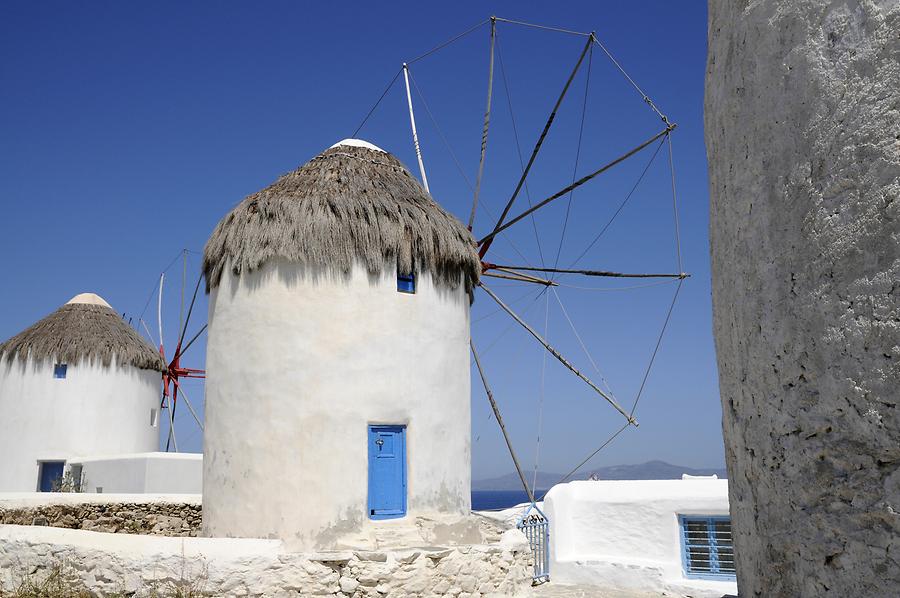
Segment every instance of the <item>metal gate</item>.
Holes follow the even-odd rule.
[[[549,521],[542,511],[533,502],[519,519],[516,526],[524,533],[530,545],[534,558],[533,581],[549,581]]]

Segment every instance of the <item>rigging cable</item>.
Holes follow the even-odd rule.
[[[379,98],[368,112],[362,121],[350,137],[355,138],[359,132],[368,120],[392,87],[403,70],[401,67],[390,81]]]
[[[583,137],[589,91],[592,62],[593,47],[592,45],[588,58],[585,87],[578,139],[572,177],[572,184],[576,181],[577,174],[582,146]],[[558,267],[562,248],[567,230],[575,190],[573,189],[569,194],[562,231],[555,259],[553,269]],[[555,280],[556,276],[551,276],[551,280]]]
[[[417,83],[410,70],[409,77],[415,90],[423,105],[445,148],[451,157],[459,173],[470,190],[474,192],[474,187],[465,172],[457,156],[442,129],[438,123]],[[513,249],[525,262],[530,264],[529,261],[507,235],[506,240]],[[493,217],[493,213],[487,205],[482,206],[489,216]]]
[[[538,29],[563,33],[580,36],[587,36],[591,35],[590,33],[571,30],[555,27],[536,24],[520,21],[498,17],[496,17],[496,21]]]
[[[676,249],[678,272],[683,272],[681,247],[679,219],[677,205],[677,197],[675,179],[675,171],[671,136],[667,136],[668,146],[669,161],[671,176],[671,183],[673,203],[674,226]]]
[[[531,168],[554,121],[558,111],[591,45],[593,37],[590,37],[581,52],[578,59],[557,99],[534,147],[528,162],[514,190],[492,232],[481,241],[482,245],[479,253],[481,257],[485,255],[491,244],[493,238],[504,226],[504,221],[516,199],[529,173]]]
[[[587,358],[605,386],[610,395],[616,397],[608,381],[600,370],[591,354],[588,350],[583,340],[579,334],[561,299],[555,289],[551,288],[551,290],[560,306],[561,310]]]
[[[615,66],[641,96],[643,100],[661,119],[667,126],[670,124],[667,118],[657,107],[650,97],[646,94],[643,91],[601,42],[595,36],[593,40],[603,51]]]
[[[677,299],[683,283],[685,279],[680,279],[677,286],[671,302],[669,306],[668,311],[654,349],[647,367],[630,413],[633,416],[643,391],[656,357],[668,325]]]
[[[518,157],[523,173],[525,169],[525,163],[522,153],[518,130],[512,104],[510,91],[503,61],[502,54],[498,36],[497,41],[497,52],[504,88],[506,98]],[[532,216],[531,220],[540,260],[541,265],[545,264],[542,247],[537,229],[535,218]],[[529,207],[533,205],[527,180],[524,187]]]
[[[569,268],[573,268],[588,252],[599,240],[608,229],[623,209],[630,199],[644,178],[662,147],[664,140],[661,140],[657,146],[637,180],[611,217],[595,237],[574,261],[570,264]]]
[[[470,232],[473,228],[481,186],[485,161],[491,109],[494,71],[494,64],[496,33],[496,19],[491,17],[490,42],[489,69],[487,97],[482,134],[479,164],[475,187],[472,207],[468,222],[468,228]]]
[[[488,18],[483,20],[470,28],[448,40],[436,46],[430,50],[412,59],[407,61],[407,64],[412,64],[430,55],[464,37],[473,32],[490,21],[492,19]]]
[[[536,482],[540,458],[541,438],[543,422],[543,411],[545,395],[545,379],[548,351],[543,350],[539,392],[538,416],[534,467],[532,483],[532,493],[536,492]],[[546,298],[544,335],[545,339],[549,339],[548,331],[549,325],[549,293],[547,293]]]

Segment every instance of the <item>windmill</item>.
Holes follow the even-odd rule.
[[[594,33],[570,30],[492,16],[412,59],[403,63],[351,137],[357,135],[402,75],[405,89],[404,96],[414,150],[423,187],[429,189],[413,98],[425,109],[444,146],[473,193],[468,228],[473,234],[480,205],[491,121],[496,66],[500,67],[521,168],[512,191],[492,226],[476,237],[482,273],[477,289],[540,345],[545,353],[555,359],[615,411],[622,424],[617,430],[559,480],[565,482],[624,431],[639,426],[635,413],[683,284],[690,275],[683,271],[673,156],[671,137],[676,127],[626,71]],[[559,252],[553,266],[529,264],[517,249],[523,264],[493,259],[493,243],[513,227],[529,220],[536,229],[534,214],[567,197],[569,205],[560,242],[561,249],[574,191],[636,156],[653,152],[652,156],[614,215],[575,262],[581,259],[606,230],[628,201],[663,147],[668,158],[676,267],[673,271],[641,272],[622,272],[599,268],[559,268]],[[633,403],[628,409],[608,388],[601,388],[523,317],[511,308],[484,279],[488,278],[542,286],[556,297],[567,319],[572,323],[555,289],[561,276],[624,279],[654,279],[675,283],[675,289]],[[412,73],[411,66],[484,28],[488,29],[487,86],[478,165],[472,185],[440,126],[428,105]],[[566,69],[567,76],[526,160],[521,151],[509,89],[498,40],[498,28],[520,27],[578,37],[584,40],[573,66]],[[595,164],[585,173],[577,177],[593,53],[597,48],[661,123],[652,135],[614,157]],[[560,183],[557,191],[535,202],[529,195],[527,208],[520,207],[522,194],[528,195],[529,176],[577,75],[585,69],[587,74],[575,166],[570,183]],[[548,579],[547,522],[537,505],[535,493],[537,462],[532,483],[528,482],[505,425],[482,360],[473,341],[471,352],[494,417],[498,423],[511,458],[530,504],[520,518],[519,525],[528,536],[535,554],[535,579]],[[597,368],[573,324],[573,330],[591,362]]]
[[[181,362],[187,351],[207,329],[205,322],[185,343],[186,336],[202,280],[202,274],[198,276],[188,307],[186,317],[184,312],[189,250],[183,249],[160,274],[159,281],[151,292],[143,311],[138,319],[147,337],[159,348],[159,352],[166,364],[166,368],[162,375],[160,409],[167,414],[168,428],[166,444],[166,451],[172,450],[179,452],[175,424],[175,416],[180,396],[200,431],[203,432],[203,423],[187,394],[183,381],[187,379],[205,379],[205,370],[186,366]],[[178,261],[180,257],[182,262],[182,271],[179,308],[178,336],[171,358],[167,358],[163,322],[164,291],[166,275]],[[155,293],[157,301],[157,327],[158,337],[154,338],[143,318]]]

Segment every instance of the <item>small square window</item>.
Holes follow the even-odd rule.
[[[398,272],[397,279],[397,288],[398,292],[413,294],[416,292],[416,281],[414,273],[402,273]]]
[[[54,378],[61,379],[65,379],[67,372],[67,364],[62,363],[58,363],[54,365]]]

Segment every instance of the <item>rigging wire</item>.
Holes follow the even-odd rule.
[[[609,228],[613,222],[618,216],[630,199],[644,178],[654,161],[665,140],[661,140],[657,146],[637,180],[611,217],[595,237],[574,261],[570,264],[569,268],[573,268],[590,250],[599,240],[602,236]]]
[[[572,190],[585,184],[596,177],[650,146],[657,140],[661,140],[670,133],[676,125],[671,125],[625,153],[588,174],[543,200],[534,206],[522,212],[511,219],[501,222],[487,235],[478,241],[481,246],[480,255],[483,256],[492,241],[500,232],[504,231],[541,208],[567,194]],[[502,215],[504,219],[512,203],[508,203],[506,211]]]
[[[154,285],[149,294],[147,300],[143,309],[138,317],[138,321],[142,319],[152,300],[159,287],[159,278]],[[185,249],[181,249],[178,253],[161,272],[161,274],[167,273],[171,268],[182,256]],[[194,254],[198,252],[190,251]]]
[[[674,227],[678,272],[683,272],[679,221],[677,205],[677,196],[675,180],[675,171],[671,136],[668,136],[668,147],[669,161],[671,176],[671,181],[673,204]]]
[[[472,183],[465,173],[463,168],[445,135],[437,122],[411,72],[409,70],[409,78],[429,117],[445,147],[456,165],[458,171],[465,181],[471,192],[475,190]]]
[[[532,484],[532,493],[536,492],[536,482],[540,459],[541,438],[543,425],[543,413],[545,394],[545,379],[548,351],[543,350],[542,363],[540,379],[537,430],[535,448],[535,457]],[[544,335],[545,339],[549,339],[548,333],[549,323],[549,293],[547,293],[546,298]]]
[[[606,378],[600,370],[591,354],[588,350],[583,340],[579,334],[561,299],[555,289],[551,288],[551,290],[560,306],[562,312],[586,356],[604,384],[609,394],[615,398],[615,394]]]
[[[423,94],[410,70],[409,77],[413,84],[415,90],[423,105],[445,148],[450,155],[459,173],[470,190],[474,192],[474,188],[470,180],[466,174],[456,154],[432,112]],[[530,262],[507,235],[506,239],[515,252],[529,265]],[[483,204],[483,208],[493,219],[493,213],[487,205]]]
[[[664,335],[668,325],[677,299],[683,283],[683,279],[680,279],[677,286],[671,302],[668,309],[667,314],[650,359],[642,380],[641,384],[630,413],[633,416],[644,389],[646,383],[654,363]]]
[[[661,285],[670,284],[679,279],[670,279],[643,284],[623,287],[588,287],[559,283],[555,283],[560,287],[586,291],[609,292],[627,291],[641,289]]]
[[[619,71],[642,97],[643,101],[656,113],[667,126],[670,124],[668,119],[657,107],[650,97],[643,91],[603,44],[594,35],[593,40],[602,50]]]
[[[582,145],[588,98],[590,86],[590,79],[592,67],[593,46],[592,45],[588,57],[588,62],[586,74],[585,88],[579,132],[572,177],[572,184],[576,181]],[[563,246],[571,211],[575,189],[572,189],[569,194],[562,231],[554,262],[553,268],[557,268],[559,263],[561,252]],[[550,279],[553,280],[557,277],[551,275]]]
[[[626,429],[630,425],[626,423],[613,434],[608,439],[589,455],[584,459],[580,463],[557,482],[559,484],[566,482],[573,475],[584,465],[588,462],[598,453],[607,446]]]
[[[381,102],[393,86],[404,69],[401,67],[390,81],[378,99],[355,130],[351,136],[352,138],[356,138],[359,132],[380,104]]]
[[[517,325],[517,322],[513,321],[481,352],[482,356],[488,353],[493,347],[497,345],[504,336]],[[540,291],[532,300],[529,304],[527,304],[521,313],[521,316],[524,317],[531,311],[548,287],[543,286],[539,287]]]
[[[476,214],[485,163],[490,120],[491,109],[493,90],[495,46],[496,38],[496,21],[493,17],[491,21],[488,86],[482,134],[479,164],[475,188],[473,194],[473,203],[468,222],[468,230],[472,231]]]
[[[492,19],[487,18],[459,34],[440,44],[439,44],[430,50],[410,60],[406,61],[408,64],[412,64],[428,56],[468,35],[487,23]]]
[[[577,31],[561,28],[530,23],[522,21],[507,19],[499,17],[495,17],[497,21],[527,27],[563,33],[584,37],[592,35],[590,33]]]
[[[541,287],[532,286],[528,286],[528,291],[508,302],[508,305],[512,306],[529,297],[534,294],[538,293]],[[473,324],[487,319],[503,312],[502,308],[498,308],[472,321]],[[509,284],[508,287],[517,287],[521,288],[521,285],[517,284]],[[493,286],[502,286],[495,283]]]
[[[489,249],[493,239],[502,229],[508,228],[508,223],[504,225],[504,221],[515,201],[523,185],[550,130],[565,97],[584,60],[584,58],[591,46],[592,35],[583,48],[562,89],[554,105],[530,156],[523,172],[499,219],[490,234],[480,241],[481,248],[478,254],[483,257]],[[531,208],[531,214],[537,208]]]
[[[522,171],[525,172],[525,164],[522,152],[521,145],[512,104],[511,96],[507,77],[504,66],[500,45],[499,36],[496,36],[496,43],[497,55],[504,87],[505,95],[507,102],[518,157]],[[532,215],[531,222],[539,254],[540,262],[542,266],[545,264],[542,248],[534,216]],[[533,204],[527,180],[524,183],[526,198],[530,208]]]

